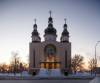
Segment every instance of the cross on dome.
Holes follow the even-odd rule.
[[[66,18],[64,20],[66,25]]]
[[[50,18],[51,16],[52,11],[50,9],[49,14],[50,12]]]
[[[36,23],[36,19],[34,19],[35,25]]]

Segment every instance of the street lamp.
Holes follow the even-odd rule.
[[[97,41],[95,45],[95,76],[96,74],[96,73],[97,61],[96,49],[97,46],[100,42],[100,41]]]

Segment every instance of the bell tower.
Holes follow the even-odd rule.
[[[37,30],[37,28],[36,19],[34,19],[35,24],[33,26],[32,38],[32,42],[41,42],[41,39]]]
[[[60,38],[61,42],[69,42],[69,33],[67,29],[66,19],[64,19],[65,21],[65,23],[63,27],[64,28],[62,33],[61,36],[61,40]]]

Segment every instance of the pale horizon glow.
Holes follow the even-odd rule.
[[[12,55],[12,52],[18,52],[20,57],[22,58],[22,61],[26,62],[28,61],[29,51],[29,42],[31,42],[31,33],[33,29],[34,20],[35,18],[37,19],[38,31],[40,34],[41,39],[42,37],[42,41],[44,40],[43,35],[44,35],[44,31],[48,24],[49,10],[53,11],[52,12],[53,22],[54,27],[56,28],[58,37],[57,39],[59,42],[61,34],[61,33],[63,30],[64,18],[67,18],[68,30],[70,34],[70,41],[72,44],[72,56],[76,54],[79,54],[85,57],[85,60],[87,60],[92,57],[94,56],[94,48],[97,41],[100,41],[100,1],[98,0],[0,0],[0,63],[9,63],[10,59]],[[100,54],[100,44],[98,44],[97,49],[97,58]],[[100,60],[100,56],[98,59]]]

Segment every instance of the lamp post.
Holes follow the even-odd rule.
[[[100,42],[100,41],[97,41],[95,45],[95,76],[96,74],[96,73],[97,61],[96,49],[97,46]]]

